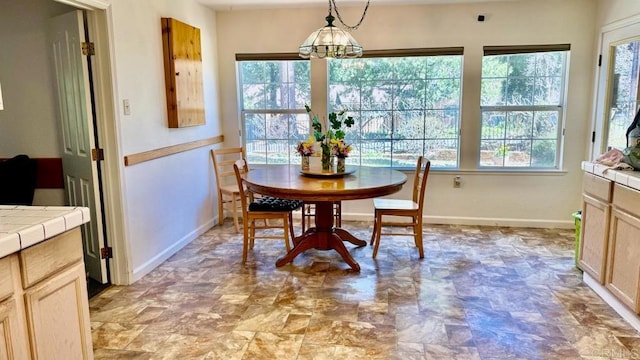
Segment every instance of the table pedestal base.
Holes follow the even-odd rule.
[[[358,239],[345,229],[333,227],[333,202],[317,202],[316,207],[315,222],[316,226],[307,230],[303,235],[294,239],[294,247],[283,257],[276,261],[276,266],[279,267],[292,262],[294,258],[302,252],[309,249],[328,250],[334,249],[354,271],[360,271],[360,267],[348,251],[343,242],[347,241],[359,247],[366,246],[366,241]]]

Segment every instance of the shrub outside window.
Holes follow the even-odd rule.
[[[480,167],[515,168],[546,168],[557,169],[560,165],[560,152],[562,136],[562,119],[567,68],[568,44],[538,48],[534,47],[509,48],[493,47],[486,47],[482,65],[481,102],[481,116]]]

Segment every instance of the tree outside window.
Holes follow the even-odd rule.
[[[266,60],[264,61],[242,61],[238,62],[240,85],[240,99],[242,116],[244,140],[248,162],[254,164],[279,164],[300,163],[294,146],[298,141],[307,139],[310,133],[309,120],[303,105],[310,103],[310,74],[309,61],[303,60]]]
[[[424,155],[431,160],[432,167],[453,168],[458,167],[462,55],[442,55],[438,56],[416,56],[330,60],[328,65],[329,99],[329,111],[347,110],[349,115],[354,117],[357,124],[347,131],[346,140],[355,147],[347,161],[352,164],[367,166],[382,166],[396,168],[413,168],[418,156]]]
[[[559,168],[559,152],[562,135],[561,130],[567,55],[568,51],[535,51],[531,52],[494,55],[484,55],[482,67],[481,102],[481,138],[479,163],[481,167],[522,168]]]

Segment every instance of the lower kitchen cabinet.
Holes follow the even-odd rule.
[[[602,284],[604,284],[605,276],[605,265],[607,254],[611,206],[607,203],[594,198],[587,195],[583,195],[582,219],[581,230],[581,241],[579,259],[581,269],[588,272],[591,276]]]
[[[0,233],[0,291],[0,360],[90,360],[94,358],[91,333],[81,226],[90,220],[89,209],[81,207],[0,206],[0,226],[6,232]],[[29,225],[23,225],[23,215],[29,218]]]
[[[29,348],[27,338],[26,322],[22,298],[22,291],[20,283],[18,260],[17,255],[10,255],[0,259],[0,300],[0,359],[30,359]]]
[[[88,303],[83,262],[77,264],[26,290],[24,295],[30,334],[32,340],[32,351],[35,359],[88,359],[93,357],[91,340],[91,331],[89,322]]]
[[[606,288],[622,302],[636,313],[640,313],[639,289],[640,285],[640,192],[632,189],[616,185],[614,189],[613,206],[611,217],[610,241],[606,282]]]
[[[604,284],[606,269],[607,252],[609,239],[609,227],[610,223],[612,183],[611,181],[591,174],[585,173],[583,179],[583,194],[582,209],[581,232],[579,259],[580,267],[601,284]]]
[[[92,340],[89,317],[89,312],[80,228],[76,228],[19,252],[27,322],[33,360],[46,359],[68,360],[73,359],[93,359]]]

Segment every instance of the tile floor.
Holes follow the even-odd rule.
[[[573,230],[557,230],[431,225],[425,229],[425,259],[419,260],[410,237],[383,237],[377,261],[371,258],[371,247],[356,248],[346,244],[362,268],[360,273],[353,273],[335,252],[310,251],[296,258],[293,264],[276,269],[274,263],[284,252],[284,243],[271,240],[257,241],[246,265],[240,264],[242,236],[234,233],[231,225],[211,229],[132,286],[113,286],[90,300],[95,359],[484,359],[640,359],[640,334],[628,325],[593,292],[581,282],[581,273],[573,267]],[[345,227],[361,238],[369,239],[371,223],[345,223]]]

